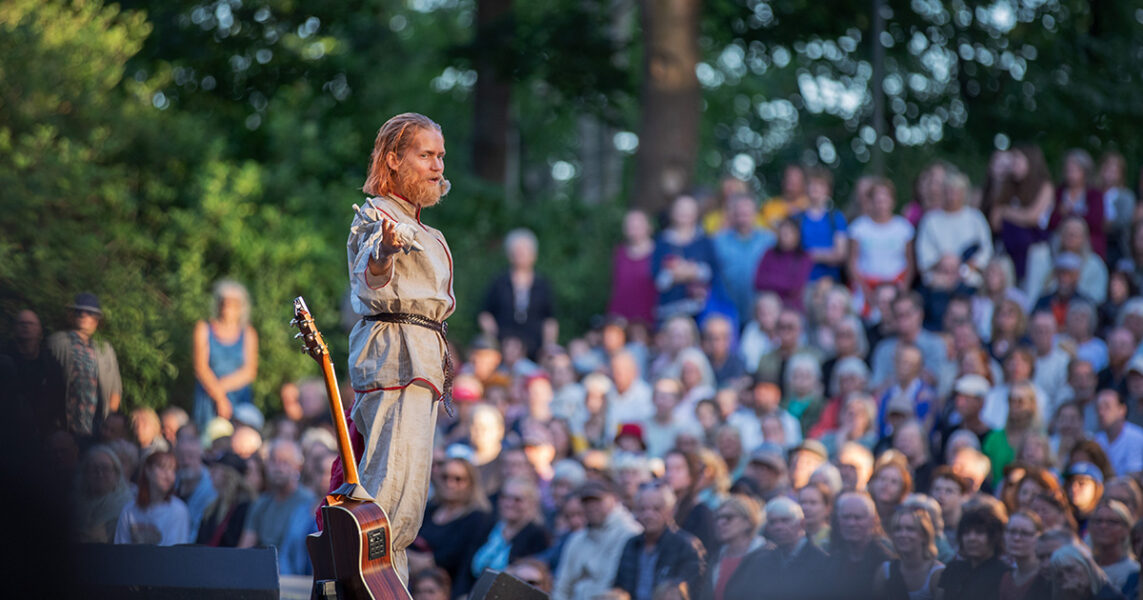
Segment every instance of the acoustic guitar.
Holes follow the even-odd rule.
[[[310,600],[411,600],[411,596],[392,567],[389,522],[387,515],[360,483],[333,367],[328,349],[303,298],[299,296],[294,301],[294,320],[290,323],[300,330],[296,337],[303,340],[304,351],[312,356],[322,367],[331,413],[336,430],[340,457],[343,466],[345,483],[325,497],[327,506],[322,506],[323,531],[307,536],[306,544],[313,566],[315,578]]]

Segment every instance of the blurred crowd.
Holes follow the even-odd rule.
[[[714,193],[680,194],[664,216],[629,211],[614,255],[607,311],[586,331],[560,332],[553,288],[537,261],[540,239],[522,228],[505,237],[508,268],[493,281],[478,311],[479,336],[452,353],[461,366],[454,385],[457,418],[440,413],[429,503],[419,538],[409,550],[410,589],[417,600],[464,598],[484,569],[505,570],[561,600],[711,598],[1140,598],[1139,557],[1143,548],[1143,212],[1127,185],[1124,157],[1109,153],[1097,163],[1082,149],[1066,153],[1054,182],[1042,152],[1033,145],[995,152],[979,185],[944,161],[926,167],[904,195],[886,178],[861,177],[850,200],[837,202],[828,170],[788,165],[779,195],[762,199],[742,181],[727,178]],[[220,282],[212,315],[194,330],[195,398],[190,413],[178,407],[122,413],[115,352],[95,335],[102,315],[98,297],[81,293],[70,307],[75,328],[44,337],[34,311],[19,312],[4,363],[17,387],[19,420],[45,439],[53,459],[75,481],[75,530],[82,541],[277,547],[282,573],[309,573],[304,544],[337,451],[322,385],[309,379],[281,388],[282,414],[268,420],[253,405],[250,384],[257,376],[258,335],[248,323],[249,298],[237,282]]]

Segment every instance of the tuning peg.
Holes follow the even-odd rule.
[[[306,337],[305,336],[305,334],[301,332],[295,334],[294,339],[298,339]]]

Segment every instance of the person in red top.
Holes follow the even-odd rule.
[[[1092,250],[1105,260],[1107,256],[1106,236],[1104,230],[1104,208],[1103,197],[1099,190],[1091,186],[1094,164],[1090,155],[1085,150],[1075,149],[1068,152],[1064,161],[1064,181],[1057,190],[1057,198],[1049,223],[1049,230],[1055,230],[1064,219],[1070,216],[1079,216],[1087,222],[1090,233]]]

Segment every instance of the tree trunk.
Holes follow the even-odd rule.
[[[695,70],[699,56],[698,37],[701,0],[640,0],[644,42],[643,81],[641,96],[642,113],[637,154],[634,201],[635,206],[654,213],[666,208],[672,199],[690,186],[697,154],[701,93]]]
[[[476,21],[477,27],[475,47],[478,54],[475,61],[477,76],[474,92],[473,164],[476,174],[486,181],[507,185],[509,119],[509,109],[511,98],[511,86],[502,75],[502,65],[497,65],[496,56],[505,54],[497,50],[509,41],[500,36],[509,33],[504,26],[512,7],[512,0],[478,0]]]

